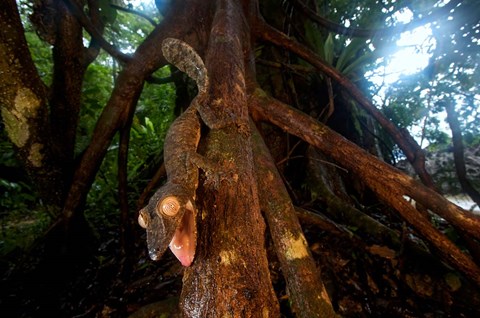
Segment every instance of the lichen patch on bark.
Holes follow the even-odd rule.
[[[282,242],[286,247],[286,256],[288,260],[292,260],[301,259],[309,256],[308,252],[305,238],[301,235],[296,238],[290,233],[284,237],[282,241]]]
[[[233,251],[229,251],[224,250],[219,253],[221,265],[222,264],[228,266],[236,262],[237,258],[237,254]]]
[[[273,181],[275,176],[274,176],[273,172],[269,171],[267,173],[267,178],[269,182],[272,182]]]
[[[28,158],[31,163],[34,167],[41,167],[43,158],[41,151],[43,147],[43,145],[39,143],[35,143],[31,145]]]
[[[268,308],[269,307],[264,307],[262,310],[262,317],[265,318],[271,317],[270,316],[270,312]]]
[[[10,109],[4,107],[1,112],[5,127],[6,130],[11,141],[18,147],[24,147],[30,135],[28,119],[35,117],[38,109],[40,105],[40,101],[34,93],[29,88],[20,88],[14,100],[14,107]]]

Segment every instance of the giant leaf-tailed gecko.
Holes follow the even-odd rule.
[[[164,145],[164,159],[167,175],[167,182],[157,190],[150,200],[147,206],[140,210],[138,220],[139,224],[147,230],[147,243],[150,257],[154,260],[158,260],[168,247],[182,264],[184,266],[190,266],[193,261],[195,254],[197,232],[196,227],[196,221],[197,211],[195,205],[195,194],[198,183],[198,164],[194,163],[199,156],[196,152],[200,136],[201,124],[198,105],[205,100],[208,88],[208,77],[203,61],[193,49],[188,44],[176,39],[166,38],[162,44],[162,51],[167,60],[196,81],[198,88],[198,93],[187,110],[173,122],[167,133]]]

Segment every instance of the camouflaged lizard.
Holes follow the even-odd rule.
[[[159,188],[150,200],[146,207],[140,210],[138,222],[147,232],[147,243],[150,257],[154,260],[158,260],[168,247],[182,264],[184,266],[191,266],[195,255],[197,230],[196,223],[197,211],[195,205],[195,195],[198,184],[198,163],[200,155],[196,153],[200,135],[201,122],[199,114],[199,105],[206,101],[209,84],[206,67],[198,54],[187,44],[177,39],[167,38],[162,42],[162,52],[168,61],[196,81],[198,88],[198,93],[187,110],[174,121],[168,130],[164,145],[164,159],[167,175],[167,183]]]

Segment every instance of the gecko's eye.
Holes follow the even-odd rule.
[[[177,214],[180,209],[180,204],[177,198],[172,196],[166,198],[160,202],[160,203],[157,207],[157,213],[160,213],[169,216],[173,216]]]
[[[139,225],[143,228],[147,228],[149,219],[148,215],[143,209],[139,211],[138,221]]]

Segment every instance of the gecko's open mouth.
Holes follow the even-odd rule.
[[[195,216],[193,212],[187,209],[184,214],[180,223],[177,228],[173,237],[169,245],[170,249],[183,266],[190,266],[192,263],[194,258],[196,245],[196,225]]]

